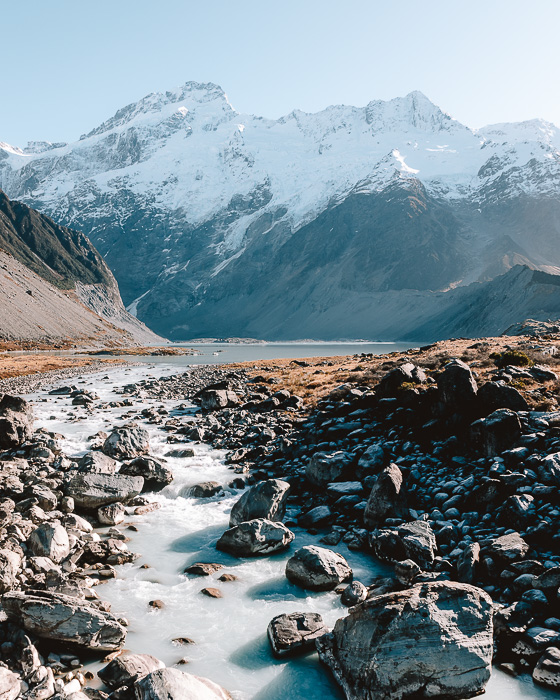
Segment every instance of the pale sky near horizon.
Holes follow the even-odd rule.
[[[560,68],[560,0],[295,0],[272,2],[265,0],[160,0],[156,3],[151,0],[0,0],[2,91],[0,101],[0,141],[23,147],[29,140],[72,141],[113,115],[116,110],[152,92],[162,92],[191,80],[220,84],[237,111],[276,118],[296,108],[312,112],[333,104],[364,105],[374,99],[389,99],[418,89],[458,120],[474,128],[495,122],[542,118],[560,125],[560,98],[557,91]]]

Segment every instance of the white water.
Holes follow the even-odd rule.
[[[271,654],[266,636],[267,624],[277,614],[299,610],[320,612],[329,626],[346,612],[335,593],[307,593],[289,583],[283,573],[289,553],[271,557],[238,560],[216,550],[215,542],[228,524],[229,510],[240,494],[228,489],[225,497],[199,500],[181,496],[184,487],[211,479],[226,484],[235,476],[223,463],[223,453],[195,443],[195,457],[182,459],[166,458],[175,475],[174,483],[152,498],[161,504],[161,509],[144,516],[132,516],[126,521],[139,526],[139,532],[124,531],[131,536],[129,548],[142,555],[136,563],[119,567],[119,578],[103,585],[98,591],[102,598],[112,603],[113,611],[128,618],[130,624],[126,647],[131,651],[153,654],[170,666],[185,656],[190,663],[182,669],[210,678],[227,688],[237,700],[339,700],[344,697],[315,654],[286,662],[276,661]],[[83,408],[71,407],[68,397],[56,397],[40,392],[31,396],[38,425],[64,435],[63,448],[71,457],[83,454],[88,448],[87,437],[126,421],[126,413],[151,405],[164,405],[171,411],[180,403],[147,400],[134,406],[89,414]],[[112,389],[152,376],[162,376],[178,372],[176,366],[160,364],[157,368],[144,366],[112,371],[86,376],[78,386],[94,389],[104,402],[120,398]],[[492,700],[517,700],[523,698],[551,698],[554,694],[534,686],[530,678],[513,679],[495,670],[485,696]],[[367,585],[372,577],[390,570],[366,554],[352,552],[342,544],[334,548],[348,559],[358,579]],[[224,569],[209,577],[187,577],[181,574],[183,568],[197,561],[224,563]],[[179,445],[166,443],[166,432],[146,423],[150,436],[152,454],[158,458]],[[318,540],[295,527],[296,539],[290,551]],[[206,586],[220,588],[223,599],[211,599],[199,593]],[[179,647],[170,641],[176,637],[190,637],[196,644]],[[223,583],[216,580],[224,572],[235,573],[238,581]],[[161,599],[166,604],[163,610],[150,610],[148,601]],[[140,569],[141,564],[150,564],[150,569]]]

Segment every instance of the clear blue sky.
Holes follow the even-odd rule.
[[[237,110],[275,118],[296,108],[314,112],[331,104],[345,103],[361,106],[373,99],[388,99],[418,89],[460,121],[476,128],[489,123],[541,117],[560,125],[560,95],[558,91],[560,67],[560,0],[240,0],[3,0],[0,18],[2,75],[0,99],[0,141],[22,146],[29,140],[73,140],[111,116],[119,108],[152,92],[166,90],[190,80],[220,83]]]

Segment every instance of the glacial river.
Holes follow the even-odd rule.
[[[215,542],[228,525],[229,511],[241,492],[226,488],[225,496],[199,500],[187,497],[189,485],[211,480],[227,484],[235,475],[224,463],[224,453],[196,443],[194,458],[166,458],[175,475],[174,483],[153,497],[162,507],[146,516],[130,516],[124,524],[136,523],[139,532],[124,530],[130,537],[129,548],[142,555],[135,563],[118,567],[119,577],[97,588],[99,595],[112,604],[113,611],[126,617],[130,623],[126,646],[132,652],[152,654],[171,666],[183,658],[189,662],[179,668],[212,679],[230,691],[236,700],[341,700],[343,695],[315,654],[286,662],[273,659],[266,636],[267,623],[277,614],[298,611],[318,611],[330,626],[346,612],[335,593],[308,593],[290,584],[283,574],[288,554],[240,560],[215,550]],[[45,390],[31,395],[38,425],[65,436],[62,449],[71,456],[81,456],[88,448],[87,437],[127,421],[127,413],[152,405],[163,405],[173,413],[180,402],[148,400],[130,407],[87,413],[84,409],[71,406],[68,397],[49,396]],[[95,391],[103,401],[119,400],[118,388],[145,378],[172,374],[192,363],[193,357],[159,358],[157,364],[114,369],[73,381],[77,386]],[[493,700],[555,697],[555,693],[534,686],[530,677],[513,678],[495,669],[485,696]],[[405,346],[384,345],[381,351],[364,346],[335,345],[334,352],[322,344],[318,346],[298,346],[295,354],[279,353],[281,346],[276,346],[275,357],[323,356],[359,352],[388,352]],[[351,552],[342,544],[334,548],[347,558],[357,579],[367,584],[373,576],[391,571],[364,553]],[[231,354],[220,353],[219,362],[261,359],[264,346],[230,346]],[[197,561],[222,563],[224,568],[210,577],[188,577],[182,574],[185,567]],[[166,443],[166,432],[148,423],[152,455],[162,457],[175,446]],[[295,527],[296,539],[290,550],[318,542],[317,538]],[[220,599],[207,598],[199,590],[208,586],[219,588],[223,595]],[[171,641],[178,637],[188,637],[196,643],[179,647]],[[216,579],[223,573],[233,573],[238,580],[222,583]],[[165,608],[153,611],[147,604],[156,598],[164,602]],[[180,413],[189,416],[195,408]]]

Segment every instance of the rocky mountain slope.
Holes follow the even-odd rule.
[[[491,304],[493,291],[482,286],[519,265],[554,275],[560,273],[560,129],[542,120],[472,130],[456,121],[418,92],[386,102],[374,101],[362,108],[336,105],[314,115],[296,111],[276,121],[235,112],[221,88],[212,84],[187,83],[177,90],[153,94],[118,111],[116,115],[73,144],[31,143],[23,150],[0,143],[0,185],[7,193],[51,215],[56,221],[82,229],[92,239],[117,277],[126,305],[153,329],[175,339],[206,335],[287,338],[399,338],[409,334],[410,301],[419,298],[413,327],[428,327],[439,338],[451,317],[433,321],[439,309],[454,305],[450,291],[462,287],[465,301]],[[515,316],[491,331],[496,332],[521,319]],[[529,315],[538,318],[542,310],[529,305]]]
[[[110,345],[157,341],[158,337],[124,309],[115,279],[99,254],[83,234],[57,225],[52,220],[21,203],[11,201],[0,191],[0,272],[2,279],[0,287],[0,339],[6,341],[19,341],[65,345],[79,343]]]

